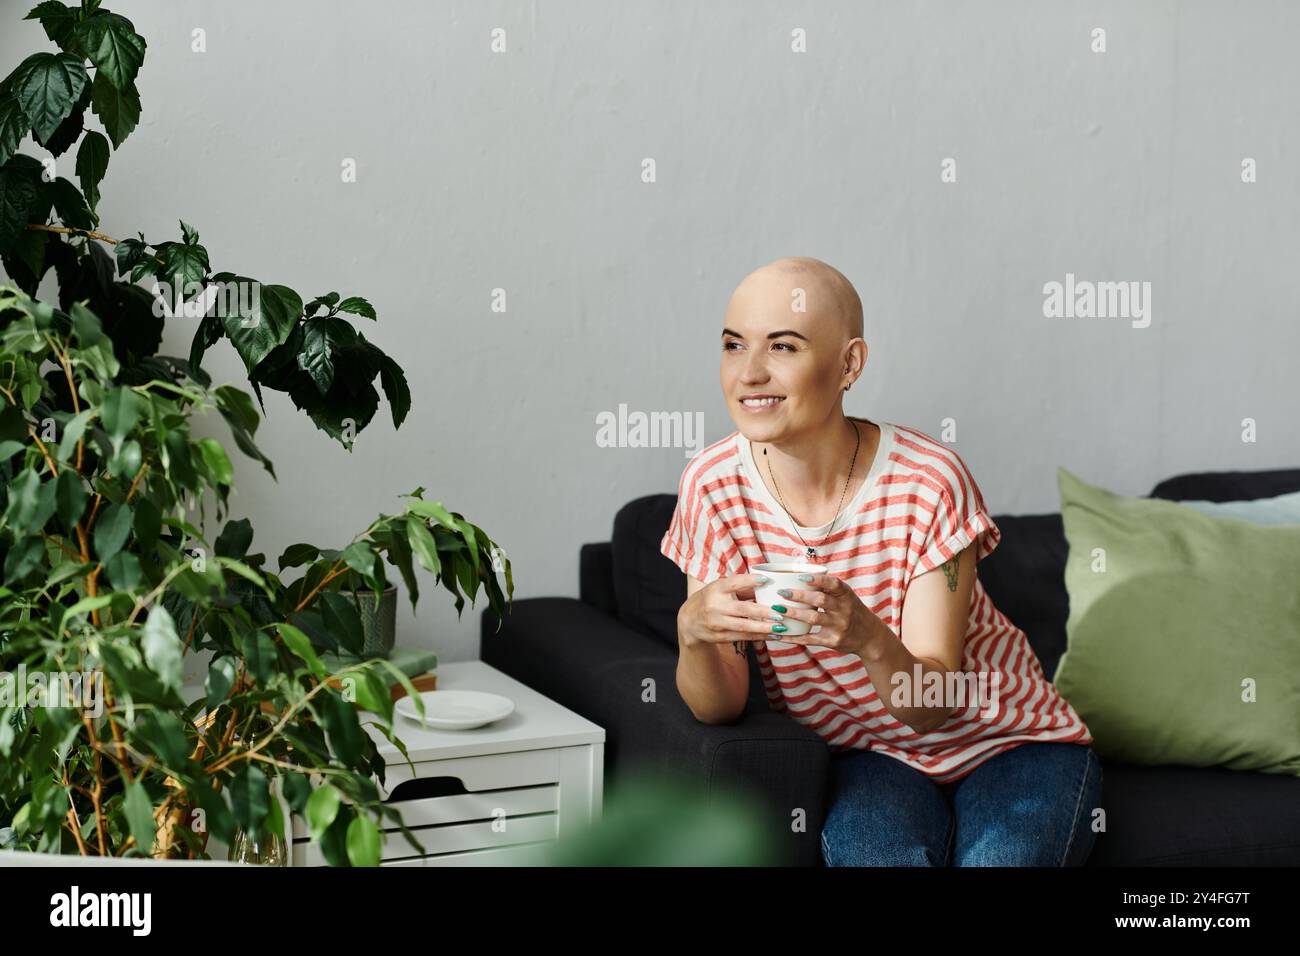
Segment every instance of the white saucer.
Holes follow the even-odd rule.
[[[427,728],[443,730],[460,730],[476,728],[504,718],[513,712],[515,705],[511,699],[497,694],[467,690],[434,690],[420,693],[426,712],[423,723],[410,696],[404,697],[395,702],[394,709],[400,715]]]

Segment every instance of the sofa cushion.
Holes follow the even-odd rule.
[[[1066,645],[1067,598],[1064,583],[1064,569],[1068,549],[1059,514],[993,517],[1002,534],[1002,544],[981,561],[977,567],[978,578],[996,607],[1016,626],[1024,631],[1048,678],[1052,678]]]
[[[1071,551],[1065,572],[1070,604],[1068,647],[1056,674],[1056,684],[1092,731],[1096,752],[1106,758],[1147,765],[1216,766],[1300,775],[1300,594],[1293,585],[1300,563],[1300,525],[1268,527],[1234,519],[1211,517],[1171,501],[1121,496],[1058,469],[1064,524]],[[1258,695],[1247,697],[1246,690],[1257,681]]]
[[[1103,762],[1102,801],[1107,829],[1099,834],[1087,866],[1222,866],[1297,865],[1300,861],[1300,778],[1218,768],[1152,767]]]
[[[622,507],[615,517],[612,539],[612,552],[614,587],[619,618],[628,626],[675,650],[678,645],[676,616],[686,598],[685,577],[680,569],[659,551],[659,545],[670,524],[677,496],[673,494],[657,494],[634,499]]]
[[[1209,515],[1219,517],[1231,517],[1266,525],[1300,524],[1300,491],[1272,497],[1216,502],[1199,499],[1182,499],[1181,503]]]
[[[1276,470],[1246,472],[1234,471],[1183,474],[1160,481],[1151,492],[1150,497],[1172,500],[1199,499],[1218,502],[1270,497],[1300,490],[1300,469]]]

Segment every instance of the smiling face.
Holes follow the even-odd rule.
[[[840,405],[845,385],[855,380],[867,355],[862,338],[862,307],[856,291],[840,273],[821,261],[801,257],[777,260],[746,276],[733,294],[726,311],[722,339],[721,383],[732,419],[747,438],[760,443],[822,426]]]

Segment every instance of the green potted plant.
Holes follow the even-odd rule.
[[[391,662],[363,659],[365,628],[345,589],[388,590],[388,566],[397,569],[414,608],[417,562],[454,594],[458,613],[482,588],[499,617],[514,592],[508,560],[504,594],[496,578],[500,549],[480,528],[415,489],[396,515],[382,515],[341,550],[294,544],[271,569],[265,555],[251,552],[252,523],[226,514],[235,471],[224,443],[190,433],[193,414],[217,411],[239,451],[276,475],[254,438],[261,419],[252,396],[231,384],[214,385],[200,365],[204,352],[225,338],[241,357],[259,406],[262,387],[285,391],[317,426],[349,449],[378,409],[377,379],[399,428],[411,404],[403,370],[351,324],[377,315],[367,299],[330,292],[305,302],[292,288],[213,271],[197,231],[183,221],[178,239],[150,243],[140,234],[119,241],[100,231],[97,206],[110,159],[138,122],[141,108],[135,82],[146,48],[130,21],[90,0],[74,6],[47,0],[30,11],[57,49],[30,55],[0,82],[0,261],[13,284],[0,287],[0,808],[0,848],[105,856],[204,857],[210,835],[229,845],[242,835],[262,847],[288,834],[277,794],[308,823],[328,862],[341,865],[378,862],[382,821],[401,818],[380,796],[384,764],[362,722],[362,711],[374,713],[375,730],[394,743],[390,682],[411,683]],[[166,315],[198,319],[189,356],[158,355]],[[17,149],[28,133],[55,158],[76,148],[75,184]],[[212,653],[205,683],[194,697],[181,682],[186,654]],[[37,288],[53,269],[58,302],[37,301]],[[214,497],[221,531],[211,538],[203,502]],[[163,309],[141,281],[157,281],[172,305]],[[322,654],[359,658],[343,667],[326,668]],[[85,128],[93,114],[104,132]]]

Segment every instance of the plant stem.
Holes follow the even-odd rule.
[[[28,429],[29,433],[42,453],[51,472],[56,478],[59,474],[58,469],[54,461],[50,455],[47,447],[41,440],[32,424],[28,422]]]
[[[328,682],[322,680],[300,700],[292,704],[276,725],[259,741],[248,750],[229,754],[207,769],[208,774],[215,774],[237,760],[250,758],[259,752],[276,737],[281,730],[304,705],[317,694],[329,686]],[[354,665],[339,672],[336,676],[362,669],[362,665]]]
[[[85,856],[89,855],[83,837],[82,839],[80,821],[76,811],[75,804],[72,798],[72,786],[69,779],[66,766],[63,769],[63,780],[64,786],[69,792],[69,799],[68,822],[78,846],[80,855]]]
[[[94,231],[71,227],[63,227],[32,223],[28,223],[27,229],[54,233],[82,235],[114,245],[120,243],[117,239]]]
[[[295,608],[294,611],[296,612],[301,610],[310,603],[323,587],[333,580],[347,573],[348,569],[346,566],[342,568],[338,568],[336,563],[327,574],[309,594],[305,596]]]

